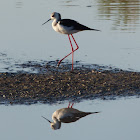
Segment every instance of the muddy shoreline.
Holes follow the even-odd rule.
[[[14,73],[0,73],[0,104],[6,104],[4,103],[11,104],[31,104],[40,102],[43,103],[50,103],[48,104],[54,103],[58,101],[62,101],[67,100],[75,102],[80,101],[84,99],[93,99],[97,98],[104,99],[109,99],[107,98],[114,99],[115,97],[134,96],[140,96],[140,72],[132,72],[120,70],[109,70],[86,68],[75,68],[74,72],[71,72],[71,70],[64,70],[58,71],[50,69],[49,70],[50,66],[45,66],[48,72],[40,73],[20,73],[22,72]],[[39,69],[43,69],[40,66]]]

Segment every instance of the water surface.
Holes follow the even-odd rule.
[[[71,18],[78,21],[83,24],[92,28],[101,30],[101,32],[97,32],[87,31],[78,33],[74,35],[77,42],[80,48],[75,54],[74,59],[83,63],[90,64],[97,64],[102,65],[113,66],[127,70],[140,71],[139,58],[140,60],[140,43],[139,39],[140,33],[140,1],[138,0],[133,1],[129,0],[120,0],[116,2],[112,0],[104,1],[105,0],[87,1],[79,0],[75,1],[71,0],[67,1],[60,0],[56,1],[48,0],[42,0],[38,1],[30,0],[26,0],[4,1],[4,0],[0,2],[0,15],[1,19],[0,28],[1,31],[0,36],[1,43],[0,48],[0,72],[13,72],[17,71],[15,64],[20,64],[24,63],[28,61],[37,61],[39,64],[41,60],[46,61],[55,61],[62,58],[71,51],[71,48],[68,39],[67,35],[62,35],[54,32],[51,26],[51,22],[42,26],[42,22],[43,23],[50,18],[50,14],[55,11],[60,12],[63,18]],[[67,58],[71,63],[71,55]]]
[[[122,139],[133,140],[131,139],[139,140],[139,136],[140,124],[139,120],[140,116],[139,105],[140,107],[140,99],[138,98],[128,99],[122,98],[118,100],[106,101],[101,100],[87,101],[82,102],[74,104],[74,108],[78,109],[82,111],[101,111],[101,113],[87,116],[83,118],[76,122],[68,124],[62,124],[61,129],[57,130],[52,130],[50,127],[48,122],[41,117],[42,115],[51,120],[51,114],[57,109],[67,107],[68,103],[56,104],[50,105],[44,104],[29,105],[31,106],[25,105],[21,105],[7,106],[1,105],[0,108],[1,115],[0,124],[1,139],[7,140],[11,139],[18,140],[28,140],[35,139],[33,140],[44,139],[54,139],[61,140],[65,139],[69,140],[74,139],[79,139],[83,140],[87,139],[106,140],[115,140]]]

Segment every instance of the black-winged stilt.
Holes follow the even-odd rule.
[[[57,32],[64,34],[67,34],[69,39],[72,51],[72,52],[67,55],[58,62],[58,67],[62,61],[71,54],[72,54],[72,71],[73,69],[73,55],[74,55],[73,53],[77,50],[78,50],[79,47],[76,42],[72,34],[76,33],[80,31],[88,30],[101,31],[99,30],[90,28],[83,25],[74,20],[70,19],[61,19],[61,15],[59,13],[55,12],[54,11],[51,15],[49,20],[42,24],[43,25],[48,22],[48,21],[53,20],[52,24],[52,28]],[[70,34],[76,46],[76,49],[73,48],[71,39],[70,38]]]
[[[80,111],[76,109],[72,108],[64,108],[57,110],[52,114],[52,118],[53,122],[52,122],[46,118],[42,116],[42,117],[48,121],[51,125],[51,127],[53,130],[60,129],[61,125],[61,123],[70,123],[75,122],[81,118],[91,114],[100,113],[98,112],[86,112]]]

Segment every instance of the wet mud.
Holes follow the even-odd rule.
[[[139,97],[140,93],[140,73],[138,72],[124,71],[120,69],[116,69],[109,67],[94,65],[83,65],[75,62],[75,68],[73,72],[71,70],[71,65],[67,63],[65,65],[64,63],[57,69],[56,66],[57,62],[49,62],[46,64],[40,64],[29,62],[28,63],[19,65],[23,68],[28,68],[32,69],[32,73],[21,71],[14,73],[0,73],[0,104],[32,104],[40,102],[41,103],[47,103],[51,104],[59,101],[63,101],[68,100],[73,102],[77,102],[86,99],[115,99],[116,97],[135,96]]]

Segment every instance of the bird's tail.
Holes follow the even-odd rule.
[[[91,112],[91,114],[99,113],[101,112]]]
[[[94,114],[99,113],[101,112],[86,112],[86,115]]]
[[[92,29],[91,28],[88,30],[100,31],[102,30]]]
[[[84,117],[91,114],[99,113],[101,112],[81,112],[83,113],[79,113],[79,117]]]

